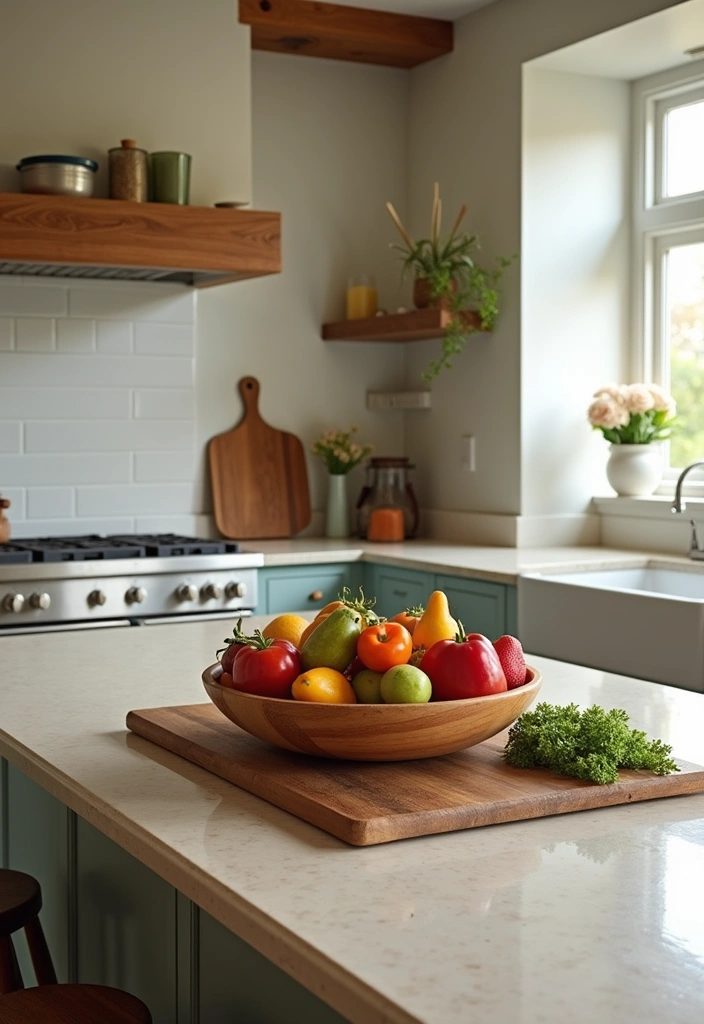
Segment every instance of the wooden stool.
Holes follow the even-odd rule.
[[[0,868],[0,994],[24,988],[11,936],[20,929],[24,930],[38,985],[55,985],[57,981],[55,970],[38,915],[42,906],[41,888],[36,879],[25,873]]]
[[[146,1006],[138,999],[120,990],[105,986],[84,984],[61,984],[30,988],[0,996],[0,1024],[93,1024],[152,1024],[152,1017]]]

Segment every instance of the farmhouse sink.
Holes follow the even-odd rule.
[[[697,691],[704,692],[704,568],[675,568],[652,561],[639,567],[527,574],[518,579],[518,632],[524,647],[528,652]]]

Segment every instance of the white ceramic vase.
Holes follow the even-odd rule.
[[[662,451],[660,443],[648,444],[611,444],[606,469],[607,480],[619,496],[643,496],[652,494],[660,483],[663,471]]]
[[[347,493],[347,474],[330,474],[328,476],[328,496],[326,514],[326,523],[325,536],[332,538],[344,538],[349,536],[349,517]]]

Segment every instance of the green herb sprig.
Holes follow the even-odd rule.
[[[659,740],[649,740],[644,732],[630,728],[628,713],[622,709],[606,710],[596,704],[581,712],[576,703],[563,706],[540,703],[532,711],[522,714],[510,729],[503,755],[508,764],[521,768],[547,768],[555,772],[600,784],[610,784],[617,781],[619,768],[648,770],[658,775],[665,775],[681,770],[670,756],[672,748]]]

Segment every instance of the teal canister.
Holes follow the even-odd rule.
[[[189,204],[191,158],[189,154],[178,152],[162,151],[149,154],[149,192],[151,201],[185,205]]]

